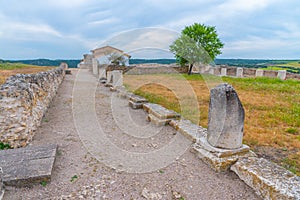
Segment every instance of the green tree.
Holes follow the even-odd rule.
[[[219,38],[214,26],[207,26],[203,24],[196,23],[192,25],[185,27],[182,31],[180,37],[173,42],[170,46],[170,51],[174,53],[177,60],[181,65],[189,64],[188,74],[191,74],[192,69],[195,63],[202,64],[208,64],[214,60],[216,56],[222,54],[221,50],[224,45]]]
[[[118,65],[122,65],[124,66],[126,62],[126,59],[124,55],[114,52],[115,53],[113,53],[108,56],[108,60],[113,64]]]

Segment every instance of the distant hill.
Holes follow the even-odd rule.
[[[65,60],[61,59],[57,60],[43,59],[35,59],[33,60],[0,60],[0,62],[20,63],[33,65],[42,66],[58,66],[63,62],[67,63],[70,69],[71,68],[77,68],[77,64],[80,63],[80,60]]]
[[[274,60],[254,59],[215,59],[215,65],[225,65],[237,67],[256,68],[266,68],[270,69],[270,67],[275,67],[278,69],[285,69],[290,72],[295,73],[300,73],[300,60]],[[61,62],[67,63],[70,68],[77,68],[77,64],[82,60],[72,59],[70,60],[66,59],[62,59],[54,60],[46,59],[24,60],[0,60],[0,64],[2,62],[21,63],[33,65],[44,66],[59,66]],[[169,64],[176,63],[176,59],[130,59],[129,64],[133,65],[136,64],[145,64],[149,63],[164,64]]]

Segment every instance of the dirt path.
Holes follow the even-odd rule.
[[[94,99],[84,99],[88,96],[77,96],[86,94],[88,84],[95,84],[95,78],[85,72],[84,74],[88,80],[83,79],[74,83],[78,70],[72,70],[72,74],[66,77],[40,127],[37,131],[32,145],[55,143],[59,146],[51,182],[45,186],[36,185],[31,188],[20,188],[8,187],[5,195],[4,200],[25,199],[110,199],[116,200],[123,199],[181,199],[189,200],[208,199],[259,199],[250,188],[240,181],[234,173],[216,173],[189,152],[189,142],[169,126],[159,128],[147,123],[145,111],[128,109],[128,102],[123,99],[119,99],[107,88],[99,84],[94,91]],[[73,87],[79,87],[83,93],[73,93]],[[94,105],[88,106],[84,105],[85,101],[91,101],[95,100]],[[94,131],[100,127],[99,135]],[[83,101],[74,102],[74,99],[82,99]],[[160,150],[166,148],[165,154]],[[128,154],[134,156],[129,160]],[[148,155],[156,155],[159,157],[152,157]],[[94,115],[91,119],[88,114]],[[116,153],[116,149],[121,151]]]

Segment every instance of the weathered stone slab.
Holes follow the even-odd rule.
[[[136,103],[147,103],[148,101],[148,100],[140,96],[136,95],[131,95],[130,98],[130,100]]]
[[[112,84],[114,88],[123,86],[123,75],[121,70],[113,70],[111,73],[113,78],[112,80]]]
[[[193,145],[192,152],[196,154],[199,158],[209,165],[211,168],[217,172],[225,171],[229,169],[231,165],[235,163],[239,158],[243,157],[256,156],[252,151],[249,151],[249,147],[245,145],[238,149],[226,149],[216,148],[210,145],[207,141],[206,136],[204,136],[199,139],[197,139],[197,142]]]
[[[182,134],[188,139],[194,142],[198,141],[196,140],[198,139],[206,134],[207,131],[208,130],[202,127],[192,123],[191,121],[182,119],[180,120],[170,120],[172,121],[168,124],[170,125],[174,128],[179,132]]]
[[[239,67],[238,67],[236,72],[236,76],[240,78],[243,77],[243,68]]]
[[[255,76],[257,77],[261,77],[264,76],[264,70],[260,69],[257,69],[256,72]]]
[[[209,70],[209,74],[214,75],[215,74],[215,70],[212,66]]]
[[[244,182],[255,190],[261,197],[265,199],[284,200],[300,200],[300,177],[293,174],[282,167],[279,166],[262,158],[249,157],[249,158],[238,159],[238,162],[231,166],[231,170],[235,172]]]
[[[172,120],[168,119],[161,119],[151,114],[149,114],[148,113],[147,120],[158,126],[164,126],[168,124],[170,124],[168,123]]]
[[[43,181],[49,181],[51,177],[52,170],[54,163],[57,149],[57,145],[47,145],[45,146],[31,146],[24,148],[4,150],[0,151],[0,166],[3,170],[3,174],[2,179],[4,184],[7,185],[21,186]]]
[[[221,68],[221,76],[227,76],[227,68]]]
[[[286,74],[287,74],[286,70],[279,70],[278,73],[277,77],[281,79],[281,80],[285,80],[286,78]]]
[[[179,119],[181,115],[176,112],[171,110],[169,110],[160,105],[151,103],[146,103],[143,105],[143,109],[150,114],[154,115],[155,116],[160,119]]]
[[[208,124],[208,135],[207,139],[210,144],[215,147],[220,148],[230,149],[241,148],[242,144],[244,124],[244,110],[242,105],[234,88],[230,85],[225,83],[217,86],[210,91],[209,115]]]
[[[129,97],[129,106],[133,108],[134,109],[139,109],[143,108],[143,104],[148,102],[148,100],[140,96],[133,94],[132,93]]]

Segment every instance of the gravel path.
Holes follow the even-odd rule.
[[[45,186],[35,185],[30,188],[17,188],[11,187],[7,188],[4,199],[8,200],[21,199],[110,199],[114,200],[125,199],[183,199],[187,200],[210,199],[261,199],[233,173],[216,173],[189,151],[191,143],[169,126],[159,128],[146,121],[146,114],[141,110],[133,110],[128,108],[128,102],[124,99],[117,98],[115,93],[110,92],[108,88],[101,85],[96,85],[96,79],[87,71],[80,71],[73,69],[71,75],[67,75],[40,127],[36,133],[32,145],[36,145],[53,143],[59,146],[51,182]],[[91,91],[87,87],[96,88]],[[92,105],[85,105],[89,101]],[[96,98],[90,98],[89,94]]]

